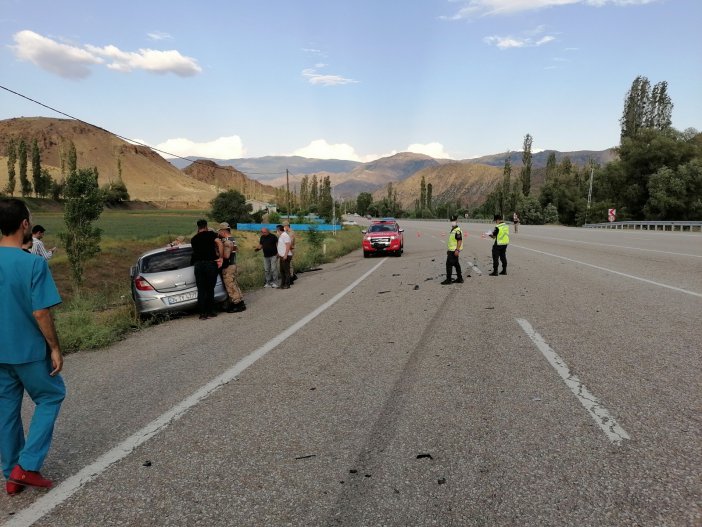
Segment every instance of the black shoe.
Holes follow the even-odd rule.
[[[199,320],[205,320],[209,317],[208,316],[203,314],[199,316]]]
[[[498,275],[497,271],[493,271],[492,273],[489,273],[489,276],[498,276]]]
[[[216,312],[212,312],[208,314],[207,317],[212,318],[217,317],[217,313]]]
[[[457,279],[452,282],[457,283],[461,284],[465,282],[464,281],[461,277],[460,279]]]
[[[234,304],[227,309],[227,313],[235,313],[242,312],[246,310],[246,306],[244,302],[242,300],[241,302]]]
[[[453,283],[453,281],[449,278],[446,279],[439,284],[443,285],[448,285]]]
[[[501,275],[505,275],[507,274],[506,270],[503,269],[499,274]]]

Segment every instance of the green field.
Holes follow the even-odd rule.
[[[119,240],[144,240],[164,236],[171,238],[181,235],[189,237],[196,232],[196,220],[206,217],[207,211],[187,210],[140,210],[138,211],[104,211],[96,224],[102,231],[103,238]],[[40,224],[47,229],[47,239],[58,240],[58,233],[65,230],[63,213],[55,212],[38,212],[33,215],[33,224]]]

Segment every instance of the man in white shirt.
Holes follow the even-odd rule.
[[[278,257],[280,264],[281,289],[289,289],[290,285],[290,261],[292,257],[291,242],[291,238],[285,231],[283,225],[277,225],[276,228],[278,232],[278,243],[277,245]]]
[[[45,228],[40,225],[35,225],[32,229],[32,240],[33,244],[30,250],[31,253],[42,257],[47,261],[52,258],[56,251],[57,251],[57,247],[53,247],[50,251],[46,249],[42,240],[44,236],[45,232]]]

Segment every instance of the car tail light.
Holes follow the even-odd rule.
[[[148,281],[141,276],[137,276],[134,281],[136,289],[142,291],[154,290],[154,289]]]

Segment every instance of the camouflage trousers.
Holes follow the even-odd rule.
[[[229,265],[228,267],[222,270],[222,280],[229,297],[230,303],[236,304],[244,300],[236,278],[236,272],[237,268],[236,265]]]

